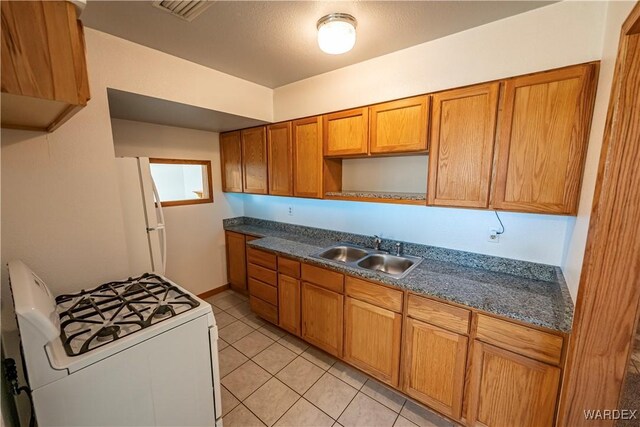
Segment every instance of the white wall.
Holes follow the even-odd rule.
[[[245,215],[258,218],[369,235],[377,234],[387,238],[433,245],[543,263],[558,265],[562,257],[567,221],[561,216],[503,213],[499,213],[507,231],[500,238],[500,244],[490,243],[487,237],[489,228],[499,229],[499,224],[493,211],[462,209],[430,208],[422,206],[400,205],[306,199],[269,196],[245,195]],[[288,206],[293,207],[293,216],[288,215]]]
[[[603,46],[598,88],[588,150],[578,213],[567,235],[566,253],[562,264],[562,268],[574,301],[577,295],[584,256],[598,167],[611,88],[620,34],[621,26],[635,4],[635,1],[615,1],[608,3],[603,33]]]
[[[274,89],[274,115],[276,121],[317,114],[486,81],[599,59],[601,54],[603,19],[606,9],[606,2],[564,1],[455,34],[290,84]]]
[[[113,88],[263,120],[272,120],[272,90],[92,29],[86,29],[87,56],[92,99],[87,106],[56,131],[50,134],[2,129],[2,249],[3,285],[6,281],[5,263],[10,259],[21,258],[42,276],[56,294],[67,291],[76,291],[97,282],[127,275],[128,265],[118,187],[106,88]]]
[[[150,157],[198,160],[212,160],[213,191],[214,203],[165,207],[164,210],[167,227],[167,264],[166,275],[176,282],[197,294],[226,284],[225,243],[222,219],[243,215],[243,203],[240,196],[223,193],[219,177],[220,165],[220,153],[217,133],[124,120],[112,119],[113,138],[116,157]]]
[[[6,262],[12,259],[22,259],[47,282],[54,294],[77,291],[98,283],[129,275],[129,266],[120,201],[106,89],[113,88],[267,121],[273,118],[272,90],[110,35],[87,28],[85,32],[91,99],[88,105],[52,134],[2,129],[1,183],[2,227],[1,257],[2,273],[2,340],[9,357],[18,357],[16,342],[16,329],[7,282]],[[24,406],[19,413],[24,416]]]
[[[600,59],[602,48],[603,17],[606,12],[606,4],[602,2],[561,2],[479,27],[278,88],[274,92],[274,110],[276,121],[316,114],[438,90]],[[333,202],[253,196],[245,200],[245,215],[372,234],[382,233],[389,237],[450,248],[558,265],[562,264],[565,246],[574,221],[571,217],[525,214],[501,213],[506,229],[498,244],[487,242],[488,229],[497,227],[495,215],[489,211],[401,206],[347,202]],[[367,176],[367,172],[350,169],[344,183],[358,176]],[[293,218],[285,215],[289,204],[294,208]],[[372,165],[361,159],[360,168]]]
[[[373,191],[406,192],[425,193],[427,184],[428,162],[428,156],[424,155],[417,156],[395,157],[366,158],[362,159],[344,159],[342,173],[343,190]]]

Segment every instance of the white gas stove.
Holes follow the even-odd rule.
[[[9,275],[29,385],[32,391],[36,418],[40,426],[113,425],[221,425],[220,389],[217,353],[217,329],[210,305],[161,275],[147,274],[134,278],[106,283],[92,289],[54,298],[44,283],[22,261],[9,262]]]

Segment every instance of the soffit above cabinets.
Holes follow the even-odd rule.
[[[170,126],[216,132],[221,132],[266,124],[266,122],[245,117],[188,105],[166,100],[109,88],[108,97],[110,114],[111,118],[130,120]]]
[[[262,85],[273,88],[475,27],[554,3],[549,1],[356,1],[334,2],[281,1],[217,1],[190,22],[172,15],[154,6],[152,1],[89,1],[83,15],[83,22],[87,26]],[[352,51],[342,55],[329,55],[322,52],[317,45],[316,23],[319,18],[331,12],[345,12],[355,16],[358,22],[356,45]]]

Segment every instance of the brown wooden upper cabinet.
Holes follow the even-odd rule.
[[[268,168],[268,193],[274,195],[289,196],[293,195],[293,161],[291,127],[291,122],[285,122],[267,126]]]
[[[241,131],[242,152],[243,178],[244,185],[242,190],[246,193],[263,194],[268,194],[268,183],[267,179],[268,175],[267,156],[266,126],[258,127],[247,129]]]
[[[241,191],[258,194],[291,195],[298,197],[323,198],[326,192],[342,191],[342,158],[393,155],[430,152],[427,205],[493,209],[535,213],[576,215],[595,95],[598,63],[594,62],[487,83],[404,99],[277,124],[240,131],[241,153],[237,152],[237,133],[231,133],[221,144],[223,151],[223,191]],[[241,178],[236,177],[239,169],[242,173]]]
[[[1,115],[2,127],[46,131],[53,131],[83,107],[90,98],[83,29],[73,3],[64,1],[1,1],[2,22],[1,73]]]
[[[500,84],[497,82],[441,92],[433,95],[433,108],[431,124],[431,143],[429,159],[428,203],[432,205],[487,208],[489,203],[489,193],[493,159],[499,88]]]
[[[323,195],[323,163],[322,140],[322,116],[303,119],[292,121],[294,169],[294,181],[293,183],[294,195],[298,197],[321,198]]]
[[[369,153],[374,154],[386,154],[428,151],[427,130],[430,103],[427,95],[415,97],[374,105],[369,108]]]
[[[323,115],[324,153],[325,156],[351,156],[366,155],[368,152],[368,107],[354,109]]]
[[[597,78],[597,64],[585,64],[505,80],[504,100],[498,133],[496,169],[492,207],[496,209],[557,214],[576,214],[587,146]]]
[[[243,192],[243,186],[242,148],[240,131],[221,133],[219,137],[221,156],[222,180],[222,187],[224,192]]]

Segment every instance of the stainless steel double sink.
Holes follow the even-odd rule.
[[[326,248],[315,256],[320,258],[345,264],[350,266],[380,273],[396,279],[399,279],[404,277],[422,262],[423,258],[403,255],[392,255],[382,251],[362,247],[345,243],[341,243]]]

